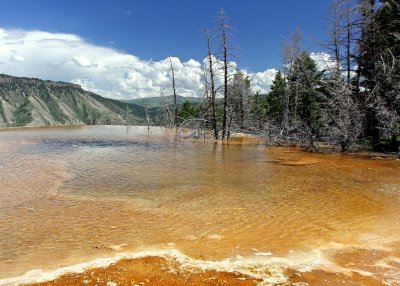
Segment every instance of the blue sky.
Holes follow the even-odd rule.
[[[282,38],[291,34],[297,26],[302,30],[305,48],[315,53],[322,50],[319,44],[325,37],[323,18],[330,4],[330,0],[295,0],[279,1],[257,0],[247,1],[229,0],[160,0],[156,1],[116,0],[71,0],[67,1],[41,0],[2,0],[0,12],[0,28],[5,29],[8,39],[21,31],[27,32],[35,30],[56,34],[76,35],[85,45],[97,47],[107,47],[120,53],[131,55],[143,62],[151,60],[160,62],[168,56],[176,57],[183,65],[192,59],[201,63],[205,53],[205,45],[202,30],[205,25],[211,28],[216,25],[216,16],[222,7],[229,18],[229,24],[233,27],[232,34],[233,45],[238,48],[235,60],[239,67],[251,73],[256,73],[279,68],[280,64],[279,50]],[[23,68],[22,63],[27,65],[29,58],[21,53],[29,53],[24,49],[8,49],[10,61],[8,65],[0,65],[0,72],[8,73],[6,67],[18,75],[29,76],[18,69],[17,63]],[[96,89],[90,81],[95,75],[90,75],[86,78],[72,77],[58,79],[81,83],[90,89],[104,92],[104,88]],[[99,60],[76,54],[77,62],[84,63],[80,68],[94,68]],[[20,41],[27,42],[28,36],[21,37]],[[56,69],[54,63],[46,69]],[[57,79],[50,72],[49,79]],[[31,76],[46,76],[46,74],[35,74]],[[120,97],[128,97],[121,93]]]

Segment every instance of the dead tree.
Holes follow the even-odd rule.
[[[178,108],[177,99],[176,86],[175,75],[175,71],[174,66],[172,62],[172,58],[170,57],[169,56],[170,66],[171,75],[172,83],[172,87],[174,102],[174,125],[177,126],[178,122]]]
[[[216,101],[215,103],[216,97],[215,74],[213,58],[212,54],[210,37],[207,28],[204,28],[204,33],[207,44],[207,54],[208,68],[206,68],[205,78],[206,80],[206,91],[208,88],[207,78],[209,74],[210,84],[210,89],[209,96],[211,112],[211,126],[214,133],[214,138],[218,140],[218,133],[216,115]],[[208,95],[208,92],[205,93]]]
[[[219,33],[222,49],[223,78],[223,93],[224,91],[223,100],[223,111],[222,134],[222,140],[226,139],[227,133],[227,125],[228,109],[227,111],[228,103],[228,56],[229,52],[228,39],[227,31],[228,27],[226,24],[226,17],[224,11],[221,9],[219,17]]]
[[[143,105],[145,112],[147,127],[148,134],[150,134],[150,118],[147,105],[146,105],[144,101],[143,100]]]
[[[341,24],[341,28],[343,36],[342,42],[345,52],[344,59],[342,59],[346,70],[346,74],[347,82],[351,84],[352,76],[352,72],[354,72],[354,63],[356,51],[356,45],[360,35],[360,26],[358,14],[358,5],[355,5],[354,0],[342,0],[343,2],[341,10],[341,18],[340,16]]]
[[[134,118],[128,104],[127,103],[125,110],[125,122],[127,127],[133,124],[134,124]]]
[[[329,13],[328,24],[328,42],[324,45],[331,57],[335,61],[334,64],[330,63],[325,63],[325,71],[326,91],[324,97],[324,103],[322,108],[323,136],[327,141],[340,145],[341,151],[345,151],[358,140],[358,138],[362,131],[362,125],[363,115],[360,106],[353,93],[354,89],[351,76],[353,60],[353,49],[355,49],[355,36],[357,33],[358,25],[355,13],[355,7],[351,5],[352,0],[333,0]]]
[[[342,45],[342,29],[340,25],[341,23],[341,14],[342,16],[341,5],[344,0],[333,0],[330,8],[328,22],[329,27],[328,30],[328,42],[325,47],[329,52],[332,56],[335,62],[336,66],[334,70],[340,73],[341,69],[340,62],[341,64],[341,53],[340,49]]]
[[[161,115],[161,125],[162,125],[168,128],[173,126],[174,124],[174,119],[169,108],[168,102],[165,99],[164,93],[162,89],[160,89],[160,94],[161,104],[159,112]]]
[[[260,103],[260,98],[259,91],[257,91],[255,95],[255,105],[254,112],[255,110],[256,119],[258,127],[258,132],[261,131],[262,127],[262,117]]]
[[[298,87],[298,82],[293,83],[289,79],[294,68],[294,64],[300,57],[301,52],[302,48],[302,35],[301,30],[297,28],[290,38],[283,41],[281,45],[281,54],[283,65],[283,76],[285,84],[284,92],[282,101],[283,103],[283,117],[280,134],[287,138],[290,137],[290,133],[292,125],[292,118],[296,120],[297,109]],[[291,94],[295,93],[294,100],[294,107],[291,111]]]
[[[328,93],[325,99],[322,114],[323,130],[325,139],[329,142],[335,143],[339,145],[342,152],[346,151],[351,146],[356,143],[362,131],[362,127],[363,115],[357,101],[353,97],[351,84],[348,83],[341,75],[335,74],[335,71],[332,71],[332,77],[328,81],[328,87],[327,89]]]
[[[230,82],[228,90],[228,106],[232,111],[230,118],[231,123],[229,127],[231,131],[242,131],[248,132],[254,125],[252,121],[255,119],[251,117],[251,109],[253,105],[251,103],[251,92],[250,79],[244,75],[240,70],[234,74],[233,78]]]
[[[332,2],[327,20],[328,32],[328,42],[322,46],[324,46],[334,60],[337,66],[336,70],[344,74],[348,83],[351,83],[352,77],[352,72],[354,72],[354,63],[357,43],[359,39],[360,31],[360,21],[357,10],[361,7],[356,4],[354,0],[332,0]],[[331,71],[330,67],[326,68]]]

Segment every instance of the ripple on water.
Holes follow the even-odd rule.
[[[397,258],[383,262],[398,270],[399,246],[389,244],[400,236],[399,213],[399,202],[393,198],[400,183],[398,176],[399,162],[388,160],[372,160],[360,157],[304,153],[294,149],[266,148],[255,145],[230,145],[180,141],[164,135],[147,136],[139,132],[126,133],[120,128],[103,130],[98,128],[45,130],[29,131],[28,136],[22,131],[3,136],[0,144],[1,160],[0,168],[2,172],[0,198],[1,216],[0,235],[0,278],[20,275],[35,266],[46,270],[59,268],[95,258],[112,256],[116,250],[111,247],[95,247],[101,245],[124,245],[121,251],[134,252],[173,246],[194,259],[221,261],[241,257],[253,262],[260,258],[279,263],[286,258],[287,268],[296,269],[295,264],[305,257],[311,257],[308,271],[312,271],[312,262],[318,253],[323,259],[321,264],[334,265],[340,271],[348,267],[336,260],[334,242],[343,246],[343,250],[391,248],[392,252],[385,251],[384,256]],[[351,263],[359,253],[344,254],[346,263]],[[271,257],[258,256],[254,253],[272,253]],[[369,270],[360,266],[360,272]]]

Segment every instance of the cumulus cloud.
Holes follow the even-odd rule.
[[[251,80],[252,87],[254,91],[255,92],[266,93],[270,91],[270,86],[271,86],[277,72],[277,70],[275,69],[268,69],[264,71],[256,73],[250,73],[249,76]]]
[[[264,71],[260,72],[252,72],[245,69],[239,70],[247,77],[250,79],[253,92],[258,92],[262,94],[269,93],[272,82],[278,70],[274,69],[268,69]],[[223,85],[223,71],[222,67],[223,63],[222,61],[218,61],[215,57],[213,57],[214,69],[220,71],[216,73],[216,80],[217,86]],[[237,62],[230,62],[228,66],[228,72],[231,76],[236,73],[238,69]],[[208,60],[204,58],[203,64],[208,67]]]
[[[35,77],[43,79],[71,82],[79,84],[85,89],[112,98],[134,98],[154,96],[158,96],[160,89],[169,90],[171,85],[169,58],[157,61],[147,61],[130,54],[124,53],[112,48],[91,44],[80,37],[72,34],[54,33],[43,31],[30,31],[0,28],[0,72],[16,76]],[[184,62],[174,56],[172,60],[174,65],[178,94],[185,96],[198,96],[202,94],[203,63],[193,59]],[[252,80],[254,91],[267,92],[274,76],[276,71],[271,69],[262,72],[254,73],[244,71]],[[236,64],[232,63],[232,67],[236,68]]]
[[[97,65],[96,64],[92,64],[90,60],[86,57],[82,56],[77,56],[71,59],[71,60],[76,64],[81,67],[87,68],[90,67],[97,67]]]
[[[315,61],[317,65],[317,69],[320,71],[326,71],[328,74],[331,70],[332,71],[336,70],[337,66],[337,62],[336,61],[332,56],[327,53],[322,52],[318,53],[311,52],[310,57]],[[351,71],[350,73],[351,77],[356,77],[357,74],[356,74],[355,70],[357,70],[357,65],[355,65],[351,67]],[[339,65],[342,70],[342,76],[345,77],[347,76],[347,72],[346,72],[343,67],[339,62]]]
[[[310,56],[315,62],[319,71],[327,70],[331,70],[335,69],[336,65],[336,61],[327,53],[323,52],[316,53],[312,52],[311,51]]]

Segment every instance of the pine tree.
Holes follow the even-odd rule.
[[[276,74],[271,86],[271,91],[267,96],[265,102],[265,112],[268,119],[273,121],[276,125],[281,126],[283,122],[284,113],[284,103],[285,81],[282,74],[279,70]]]
[[[239,71],[234,76],[228,88],[228,107],[232,110],[231,115],[232,118],[230,120],[233,124],[232,128],[240,130],[248,129],[249,125],[250,105],[250,100],[251,90],[250,81],[243,73]]]
[[[314,142],[321,126],[320,117],[321,106],[320,105],[322,98],[320,92],[323,85],[322,80],[322,73],[318,71],[315,61],[310,56],[307,52],[302,52],[299,57],[293,64],[293,69],[288,79],[291,88],[290,95],[291,125],[295,128],[299,140],[306,140],[314,148]]]
[[[377,115],[377,119],[380,138],[391,140],[390,145],[384,147],[396,152],[400,149],[396,136],[400,133],[400,0],[382,0],[382,5],[377,11],[375,15],[376,31],[377,29],[376,44],[377,53],[376,62],[376,89],[377,93],[375,106]]]
[[[380,151],[387,148],[382,140],[392,139],[392,149],[397,152],[398,148],[396,138],[400,131],[400,95],[399,97],[400,85],[399,75],[400,49],[400,5],[398,0],[382,0],[382,5],[378,9],[374,0],[362,1],[363,7],[362,11],[363,21],[362,34],[359,45],[359,49],[360,53],[358,59],[360,76],[362,80],[360,84],[364,100],[366,113],[365,130],[365,137],[368,138],[371,144],[375,150]]]

